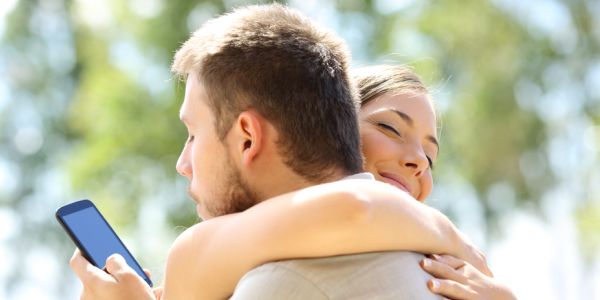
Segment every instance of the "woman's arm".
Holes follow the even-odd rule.
[[[238,280],[248,271],[262,263],[282,259],[326,256],[388,250],[407,250],[428,253],[447,253],[471,261],[474,252],[470,245],[465,245],[461,236],[449,220],[441,213],[416,201],[406,193],[386,184],[370,180],[343,180],[312,187],[264,201],[242,213],[215,218],[192,227],[179,237],[172,249],[168,259],[164,295],[168,298],[171,291],[181,290],[187,293],[194,289],[197,296],[203,298],[224,298],[231,294]]]

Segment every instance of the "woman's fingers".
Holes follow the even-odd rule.
[[[423,269],[434,277],[442,279],[447,279],[461,283],[466,283],[466,278],[461,271],[459,272],[450,266],[446,264],[431,259],[425,258],[420,263]]]
[[[453,299],[472,299],[477,295],[469,287],[455,281],[443,279],[430,279],[427,284],[428,288],[434,293]]]
[[[435,255],[435,254],[431,257],[435,260],[439,262],[447,265],[453,268],[454,269],[458,269],[464,267],[466,264],[466,262],[453,256],[445,254],[443,255]]]

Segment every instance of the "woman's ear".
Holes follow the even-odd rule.
[[[238,138],[236,142],[238,152],[241,156],[241,161],[243,165],[248,165],[254,161],[258,157],[262,150],[262,144],[264,137],[264,119],[256,111],[245,111],[240,113],[236,122],[236,126]]]

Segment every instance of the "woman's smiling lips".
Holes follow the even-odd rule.
[[[379,174],[383,179],[383,181],[396,187],[402,190],[403,190],[409,194],[412,195],[412,194],[408,186],[403,179],[399,176],[389,173],[384,172],[380,172]]]

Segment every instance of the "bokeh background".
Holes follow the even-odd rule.
[[[586,0],[449,0],[445,1],[423,0],[291,0],[287,3],[338,32],[350,44],[355,67],[378,63],[407,63],[414,67],[432,89],[440,119],[441,155],[434,171],[436,185],[428,203],[448,214],[486,253],[497,278],[508,284],[521,299],[600,299],[600,16],[600,1]],[[185,194],[186,181],[175,173],[174,165],[187,134],[177,117],[183,89],[168,71],[173,53],[192,31],[209,18],[248,2],[237,0],[176,1],[158,0],[1,0],[0,5],[0,299],[76,299],[81,288],[67,265],[74,246],[53,218],[58,206],[83,197],[93,199],[144,266],[150,269],[159,282],[168,247],[178,233],[198,220],[193,206]]]

